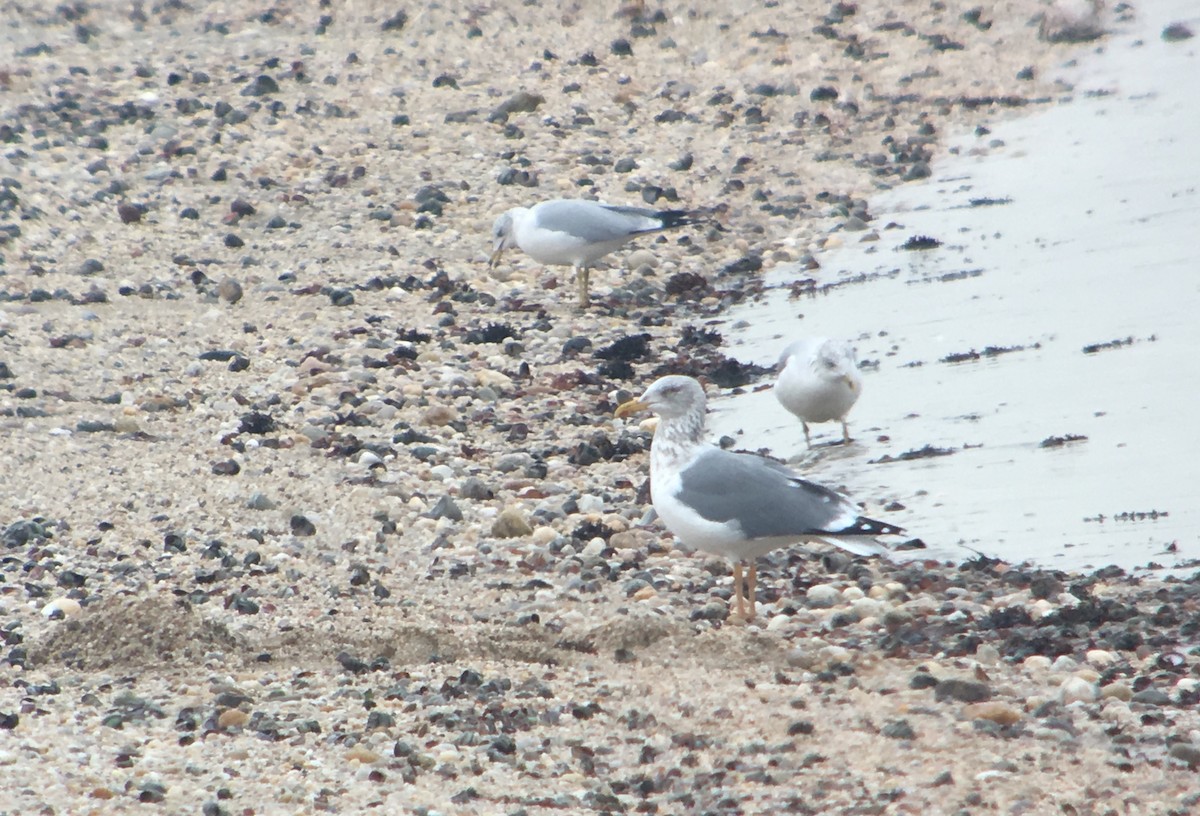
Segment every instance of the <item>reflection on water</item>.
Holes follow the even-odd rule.
[[[788,283],[814,274],[790,267],[773,272],[770,297],[732,313],[721,328],[733,357],[770,365],[788,340],[808,334],[853,338],[864,367],[864,395],[850,417],[855,444],[806,452],[801,427],[766,391],[714,400],[713,432],[737,436],[739,446],[802,459],[811,478],[844,487],[883,518],[905,525],[943,558],[970,556],[961,545],[1012,561],[1029,560],[1055,567],[1174,565],[1200,557],[1200,431],[1194,418],[1200,391],[1200,273],[1196,234],[1200,225],[1200,163],[1194,157],[1200,110],[1189,77],[1200,76],[1197,40],[1166,44],[1158,35],[1167,24],[1183,20],[1200,31],[1200,17],[1182,0],[1160,0],[1139,6],[1139,20],[1109,38],[1104,52],[1075,71],[1073,101],[956,142],[960,155],[940,163],[930,184],[903,186],[871,202],[880,241],[858,242],[862,233],[846,235],[846,247],[822,256],[818,284],[849,281],[815,297],[788,300]],[[878,463],[928,445],[955,451],[940,457]],[[943,242],[935,249],[905,251],[900,245],[920,234]],[[840,428],[834,423],[814,427],[816,443],[840,440]],[[1087,437],[1055,447],[1041,447],[1045,439]],[[895,501],[905,508],[884,512],[880,505]]]

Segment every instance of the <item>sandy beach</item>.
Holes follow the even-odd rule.
[[[778,551],[760,562],[759,620],[747,626],[729,618],[729,564],[681,550],[663,528],[642,525],[650,434],[612,413],[664,372],[702,375],[711,391],[768,384],[767,373],[731,361],[710,321],[754,296],[773,268],[800,262],[819,281],[824,244],[871,221],[871,195],[928,177],[947,134],[1056,104],[1048,69],[1098,46],[1040,39],[1041,3],[956,4],[520,4],[411,6],[395,3],[100,3],[4,8],[0,67],[0,816],[134,812],[515,814],[594,813],[1183,814],[1197,809],[1200,591],[1192,581],[1136,579],[1115,568],[1081,575],[996,562],[867,562],[815,547]],[[570,269],[542,267],[516,252],[489,273],[490,224],[505,208],[560,196],[642,206],[711,209],[714,221],[638,242],[592,274],[592,308],[577,311]],[[886,520],[889,498],[882,490],[852,497]],[[1100,18],[1109,27],[1138,10],[1123,6]]]

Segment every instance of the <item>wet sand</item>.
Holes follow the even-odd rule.
[[[1186,304],[1196,303],[1197,285],[1185,236],[1200,219],[1200,179],[1187,135],[1200,127],[1199,111],[1178,79],[1198,70],[1195,45],[1166,42],[1158,35],[1169,21],[1188,18],[1184,3],[1149,5],[1085,59],[1059,67],[1059,104],[1025,119],[985,123],[989,132],[955,137],[929,183],[898,188],[873,199],[870,239],[849,231],[833,237],[840,247],[820,254],[821,271],[775,270],[772,298],[732,310],[724,325],[753,320],[752,327],[728,333],[740,359],[768,365],[786,338],[803,333],[855,338],[868,382],[854,414],[859,443],[848,450],[826,449],[809,458],[813,474],[905,506],[895,520],[917,530],[938,555],[962,558],[964,546],[1005,560],[1068,569],[1174,567],[1189,575],[1200,556],[1200,522],[1191,487],[1200,476],[1200,431],[1186,420],[1186,381],[1200,334]],[[766,392],[727,400],[717,433],[739,433],[739,443],[789,457],[805,453],[799,429]],[[815,278],[819,294],[797,298],[787,296],[795,280]],[[899,463],[878,461],[928,447],[946,454]],[[908,250],[904,244],[921,235],[937,240],[936,248]],[[829,424],[822,442],[839,442],[840,430]]]

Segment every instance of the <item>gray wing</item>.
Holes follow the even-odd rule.
[[[708,520],[718,522],[736,522],[748,538],[816,535],[827,536],[872,536],[900,532],[899,528],[860,516],[856,507],[832,490],[802,479],[790,469],[758,456],[728,452],[714,448],[703,453],[680,473],[681,485],[678,498]]]
[[[536,208],[536,225],[549,230],[570,234],[590,244],[600,244],[630,239],[640,233],[662,229],[663,225],[655,211],[634,208],[612,207],[588,200],[560,200],[543,203]]]

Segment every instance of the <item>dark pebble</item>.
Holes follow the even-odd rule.
[[[145,211],[144,207],[138,205],[126,203],[121,203],[117,208],[118,215],[123,223],[128,224],[136,223],[140,221]]]
[[[271,77],[265,74],[261,74],[252,83],[242,90],[241,95],[246,96],[261,96],[279,93],[280,89],[278,83]]]
[[[992,693],[989,687],[983,683],[958,679],[947,679],[938,683],[935,689],[935,697],[938,701],[955,700],[966,703],[982,702],[991,699]]]
[[[481,480],[475,477],[470,477],[461,484],[459,491],[460,498],[475,500],[488,500],[494,497],[493,491]]]
[[[456,521],[463,521],[463,516],[462,511],[449,495],[443,495],[428,512],[424,514],[426,517],[435,519],[446,518]]]
[[[1193,32],[1186,24],[1177,22],[1169,25],[1162,31],[1162,39],[1167,42],[1177,42],[1189,39],[1195,36]]]
[[[674,170],[681,171],[685,171],[690,170],[695,159],[691,153],[687,153],[678,159],[669,163],[669,167]]]
[[[212,465],[212,472],[216,475],[237,475],[240,471],[240,466],[236,460],[231,459],[218,462]]]
[[[906,181],[918,180],[927,178],[931,176],[932,172],[928,163],[921,161],[917,161],[908,170],[902,178]]]
[[[1175,743],[1169,750],[1169,755],[1173,758],[1186,763],[1193,770],[1200,768],[1200,750],[1197,746],[1186,743]]]
[[[907,720],[897,720],[891,721],[884,725],[880,732],[883,736],[894,739],[903,740],[911,740],[915,739],[917,735]]]
[[[1169,695],[1161,689],[1150,687],[1134,693],[1131,699],[1132,702],[1153,706],[1164,706],[1171,704],[1171,699]]]
[[[381,24],[381,31],[398,31],[404,28],[408,20],[407,13],[403,10],[399,10]]]
[[[933,675],[923,672],[917,674],[912,677],[909,683],[909,687],[916,690],[932,688],[938,685],[938,681]]]
[[[329,296],[333,306],[346,306],[353,305],[355,301],[353,293],[345,289],[334,289],[329,292]]]
[[[314,535],[316,531],[315,525],[311,521],[301,514],[296,514],[291,517],[290,522],[290,526],[292,534],[297,536],[306,537]]]
[[[179,216],[181,219],[192,220],[199,220],[199,213],[194,207],[186,207],[180,211]]]
[[[244,241],[234,233],[228,233],[224,239],[224,245],[229,248],[239,248],[244,246]]]
[[[721,270],[721,274],[741,274],[760,271],[763,265],[761,256],[755,255],[749,255],[727,265]]]
[[[88,433],[111,432],[115,430],[115,426],[111,423],[101,421],[81,420],[76,424],[76,431],[82,433]]]

